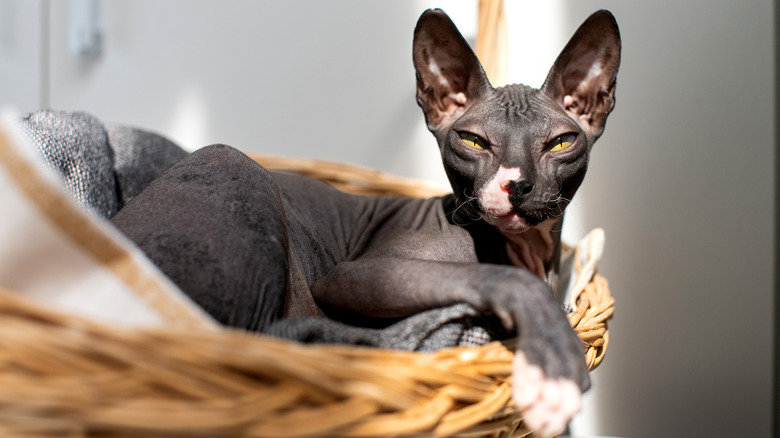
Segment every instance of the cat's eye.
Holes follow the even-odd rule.
[[[575,142],[576,138],[576,134],[566,134],[556,138],[547,144],[547,150],[551,152],[561,151],[569,147]]]
[[[477,135],[465,132],[461,132],[459,135],[462,141],[468,146],[474,149],[480,150],[487,149],[488,145],[486,141]]]

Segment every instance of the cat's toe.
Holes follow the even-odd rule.
[[[546,383],[542,395],[542,399],[524,412],[524,418],[528,427],[536,432],[539,437],[551,437],[556,436],[564,432],[569,421],[579,411],[581,395],[576,385],[572,382],[565,379],[557,379]]]
[[[525,410],[531,407],[540,399],[544,381],[544,374],[542,370],[539,366],[529,364],[523,353],[518,351],[515,355],[513,363],[513,398],[516,406],[521,410]]]
[[[567,424],[579,410],[581,405],[581,392],[577,384],[567,378],[547,378],[539,366],[529,364],[524,355],[519,351],[515,357],[513,375],[513,396],[515,404],[522,412],[526,426],[542,437],[552,437],[564,432]]]

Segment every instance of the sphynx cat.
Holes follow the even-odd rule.
[[[259,331],[283,317],[328,316],[348,321],[405,317],[425,310],[463,302],[498,316],[504,326],[518,334],[513,373],[514,403],[524,412],[525,423],[543,437],[561,433],[580,405],[581,392],[590,386],[582,345],[552,297],[557,281],[561,247],[560,236],[564,210],[585,176],[591,148],[601,134],[614,104],[621,45],[617,24],[609,11],[597,11],[581,25],[558,57],[540,90],[519,84],[494,89],[477,58],[448,16],[441,9],[424,11],[414,31],[413,61],[417,76],[417,101],[437,142],[454,194],[436,198],[370,197],[345,194],[325,184],[294,175],[268,172],[234,148],[222,145],[206,147],[186,157],[153,182],[113,218],[114,224],[123,231],[185,292],[223,324]]]

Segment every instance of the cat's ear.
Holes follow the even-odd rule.
[[[556,60],[541,89],[577,121],[589,137],[594,141],[603,131],[607,117],[614,105],[615,97],[616,77],[620,61],[621,43],[619,31],[615,18],[609,11],[601,10],[591,15],[577,30]]]
[[[447,128],[472,104],[491,88],[490,84],[482,67],[475,54],[449,17],[441,9],[429,9],[422,14],[415,28],[413,46],[413,61],[417,76],[417,101],[424,112],[428,128],[435,133]]]

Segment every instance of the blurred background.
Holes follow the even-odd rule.
[[[608,278],[617,303],[607,358],[593,374],[594,385],[572,427],[573,436],[670,437],[771,437],[778,410],[773,404],[776,242],[776,4],[771,0],[658,0],[651,2],[572,0],[506,1],[509,50],[508,81],[538,86],[575,28],[595,9],[611,9],[621,28],[624,52],[618,80],[616,108],[592,154],[589,173],[567,215],[564,239],[573,244],[594,227],[605,228],[608,243],[600,272]],[[415,79],[411,59],[411,38],[416,19],[426,7],[443,7],[471,42],[477,29],[477,0],[331,1],[146,0],[100,1],[0,0],[0,103],[24,113],[41,108],[88,111],[104,121],[124,123],[163,134],[190,151],[218,141],[249,151],[347,161],[409,176],[445,182],[437,148],[414,101]]]

